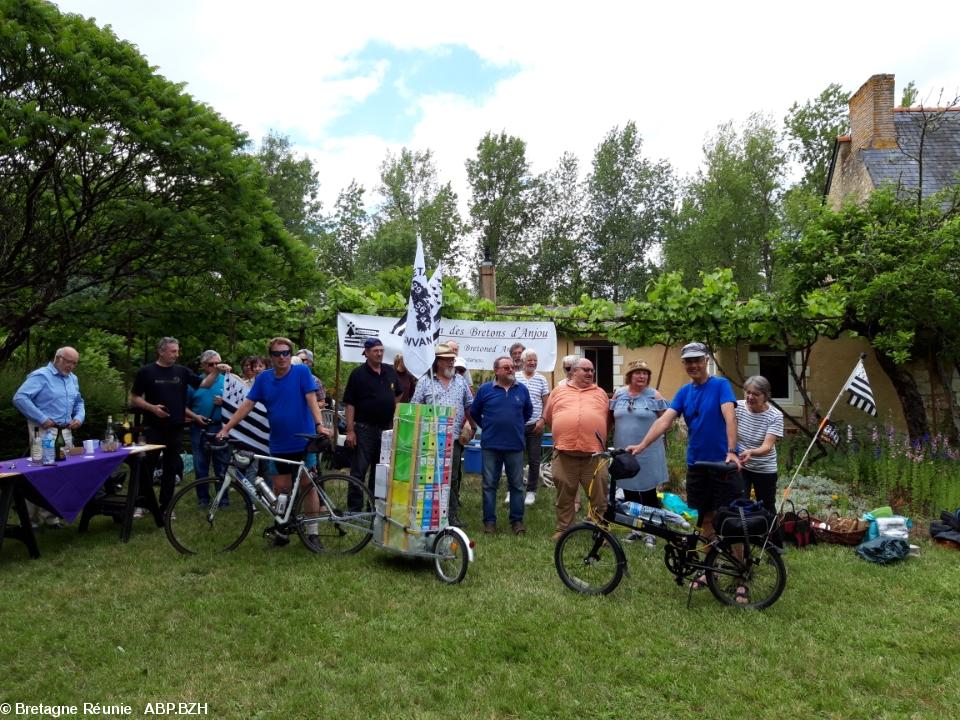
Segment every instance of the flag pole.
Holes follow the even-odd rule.
[[[780,505],[777,510],[777,514],[781,514],[783,510],[783,505],[788,498],[792,487],[798,475],[800,470],[812,449],[818,440],[832,413],[842,396],[846,392],[855,376],[858,368],[866,357],[866,353],[861,353],[858,361],[847,380],[841,388],[826,414],[822,418],[818,428],[795,470],[787,486],[784,488]]]

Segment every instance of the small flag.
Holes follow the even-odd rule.
[[[826,418],[825,417],[821,423],[821,430],[820,432],[821,438],[824,442],[833,447],[838,447],[840,440],[840,434],[837,426]]]
[[[266,408],[260,403],[256,403],[253,409],[230,433],[231,437],[241,441],[246,449],[250,449],[262,454],[269,454],[269,424]],[[237,376],[231,373],[225,377],[221,409],[224,422],[228,422],[242,403],[249,391],[249,387]]]
[[[877,416],[877,411],[874,399],[867,375],[861,359],[858,363],[844,388],[844,391],[849,391],[848,403],[853,406],[856,407],[873,416]]]

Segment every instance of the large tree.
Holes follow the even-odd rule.
[[[800,104],[796,102],[791,105],[784,120],[791,154],[803,166],[804,174],[797,186],[802,191],[820,195],[824,192],[834,144],[837,138],[847,132],[849,124],[848,117],[848,103],[851,95],[835,83],[829,85],[815,98]]]
[[[0,0],[0,360],[6,360],[37,324],[85,306],[112,307],[119,299],[150,295],[156,300],[191,297],[216,307],[270,291],[279,278],[311,266],[303,247],[285,232],[266,195],[266,182],[258,164],[242,152],[247,138],[209,108],[193,100],[178,86],[154,72],[136,48],[79,16],[60,14],[53,5],[35,0]]]
[[[384,200],[373,219],[374,231],[360,249],[360,261],[365,267],[380,270],[395,266],[407,266],[412,263],[417,236],[423,240],[427,266],[443,265],[448,271],[459,267],[464,257],[461,240],[463,225],[457,206],[457,196],[450,183],[440,185],[431,150],[418,151],[402,148],[399,154],[389,152],[381,165],[379,193]]]
[[[775,264],[774,245],[780,233],[781,206],[786,168],[786,157],[778,142],[778,132],[771,120],[765,116],[753,115],[739,131],[732,123],[723,124],[704,147],[704,165],[684,189],[680,211],[664,245],[666,269],[681,272],[689,285],[698,284],[700,273],[726,267],[733,269],[733,277],[745,298],[759,291],[769,291],[774,286]]]
[[[653,162],[642,155],[642,140],[634,122],[630,120],[623,129],[614,128],[605,137],[595,152],[592,172],[587,181],[588,191],[587,228],[589,241],[587,257],[590,269],[590,286],[594,294],[617,302],[640,293],[653,274],[664,229],[672,215],[675,196],[675,183],[672,168],[667,161]]]
[[[530,193],[534,183],[526,156],[526,143],[521,139],[502,132],[498,134],[488,132],[478,143],[476,158],[466,160],[466,170],[472,193],[469,203],[472,230],[476,233],[479,243],[477,258],[478,263],[488,254],[493,263],[498,266],[498,290],[506,302],[525,302],[508,284],[501,281],[509,278],[508,266],[531,222]]]
[[[320,189],[319,174],[309,156],[297,156],[288,137],[271,132],[262,141],[255,155],[264,170],[267,182],[267,192],[287,231],[314,246],[323,228],[322,204],[318,198]]]

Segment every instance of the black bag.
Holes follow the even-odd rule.
[[[744,538],[748,537],[762,538],[767,536],[773,523],[774,516],[759,503],[743,499],[734,500],[729,506],[724,506],[717,510],[714,519],[714,528],[719,535],[726,538],[735,537]]]
[[[781,514],[780,522],[784,541],[795,544],[799,548],[815,544],[816,537],[813,531],[810,515],[806,507],[796,512],[794,504],[791,500],[784,500],[784,506],[789,502],[791,509]]]

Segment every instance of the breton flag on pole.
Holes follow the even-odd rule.
[[[849,392],[848,401],[849,404],[862,410],[872,416],[877,416],[877,411],[873,395],[863,363],[862,358],[858,363],[843,390]]]
[[[411,289],[403,336],[403,354],[404,364],[415,377],[419,377],[429,370],[435,360],[434,343],[439,331],[439,323],[442,304],[442,278],[439,266],[428,282],[426,275],[422,240],[418,237]]]
[[[246,449],[251,449],[260,454],[269,454],[269,424],[266,408],[260,403],[256,403],[253,409],[230,433],[230,437],[241,441]],[[224,422],[229,421],[248,394],[249,388],[237,375],[230,373],[225,376],[221,410]]]

